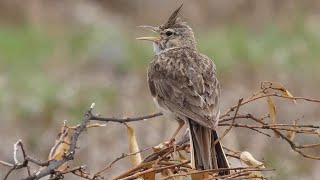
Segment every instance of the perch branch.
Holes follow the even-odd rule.
[[[162,114],[161,112],[156,112],[158,113],[155,113],[148,115],[137,117],[129,118],[131,117],[126,118],[122,118],[108,117],[103,117],[95,115],[91,115],[93,116],[89,119],[92,120],[107,122],[111,122],[124,123],[138,121],[150,119],[163,115]]]

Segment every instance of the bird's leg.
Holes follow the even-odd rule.
[[[169,143],[171,145],[174,143],[175,139],[175,138],[183,126],[184,126],[185,122],[183,120],[179,120],[178,122],[179,124],[178,128],[176,130],[170,140]]]
[[[173,152],[172,157],[175,162],[176,158],[176,144],[173,142],[175,142],[175,138],[183,126],[184,126],[185,122],[182,120],[178,120],[179,127],[178,125],[178,127],[171,138],[169,142],[169,145],[172,146],[173,146]]]

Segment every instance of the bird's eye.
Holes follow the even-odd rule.
[[[172,31],[168,31],[164,34],[166,34],[166,36],[170,36],[174,33]]]

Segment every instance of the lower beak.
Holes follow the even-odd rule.
[[[139,37],[141,38],[137,38],[137,40],[145,40],[155,42],[159,42],[160,40],[160,38],[158,37]]]

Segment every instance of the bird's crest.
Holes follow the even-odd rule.
[[[180,11],[181,11],[183,4],[179,7],[179,8],[175,10],[169,18],[167,22],[161,26],[160,27],[160,28],[165,29],[177,26],[184,24],[179,21],[181,19],[178,16]]]

